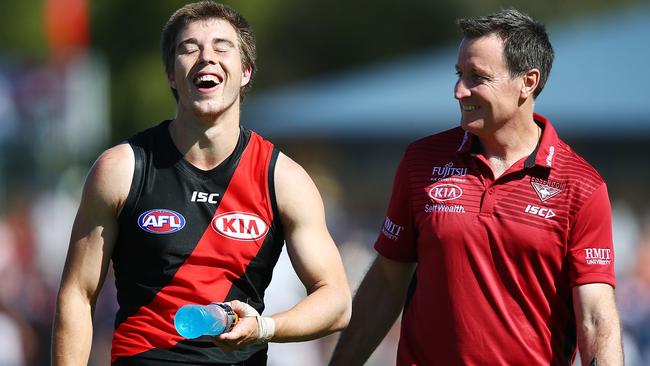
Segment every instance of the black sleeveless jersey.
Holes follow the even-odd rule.
[[[192,340],[183,339],[174,329],[173,316],[180,306],[190,303],[205,304],[236,299],[248,303],[261,313],[264,308],[264,292],[271,280],[272,271],[280,254],[284,240],[275,198],[273,173],[279,152],[272,145],[254,132],[242,127],[235,150],[223,163],[209,171],[200,170],[186,161],[173,143],[169,130],[169,120],[127,139],[135,154],[135,167],[132,185],[118,222],[118,232],[112,257],[115,275],[119,308],[116,318],[111,355],[113,365],[203,365],[230,364],[265,365],[267,345],[251,345],[232,352],[223,352],[211,342],[211,337],[205,336]]]

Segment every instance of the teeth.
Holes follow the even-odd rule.
[[[218,84],[220,83],[218,79],[215,75],[202,75],[197,78],[196,77],[196,82],[199,83],[204,82],[208,82],[210,81],[215,83]]]
[[[477,107],[479,106],[467,105],[463,105],[462,108],[463,111],[473,111],[479,108]]]

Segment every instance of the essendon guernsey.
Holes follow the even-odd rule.
[[[173,317],[178,308],[189,303],[206,304],[211,302],[237,299],[251,305],[261,313],[264,308],[263,298],[284,241],[275,200],[273,173],[278,153],[271,143],[243,127],[235,150],[223,163],[209,171],[200,170],[184,160],[172,141],[166,121],[129,139],[135,155],[135,170],[131,189],[119,218],[119,230],[112,258],[114,266],[119,307],[116,318],[112,349],[112,362],[116,365],[160,365],[171,364],[198,365],[231,364],[246,361],[246,365],[266,364],[266,345],[251,345],[232,352],[223,352],[206,336],[193,340],[185,340],[178,335],[173,325]]]
[[[605,182],[595,170],[559,139],[551,124],[543,116],[535,115],[535,120],[543,129],[541,140],[533,154],[515,164],[496,180],[484,157],[477,153],[477,139],[458,128],[416,141],[409,146],[398,168],[388,212],[375,247],[385,257],[402,262],[417,262],[417,269],[402,319],[402,329],[398,352],[398,365],[569,365],[575,356],[576,329],[572,299],[572,287],[597,282],[614,285],[611,213]]]

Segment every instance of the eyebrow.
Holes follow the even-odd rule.
[[[221,38],[215,38],[212,43],[215,44],[220,44],[224,43],[231,47],[235,48],[235,44],[231,41],[227,39]],[[198,45],[199,41],[195,38],[188,38],[178,43],[176,47],[181,47],[182,45],[189,44],[194,44]]]
[[[476,73],[484,75],[488,75],[489,73],[489,71],[488,70],[483,68],[476,65],[471,65],[471,71],[474,73]],[[461,71],[460,65],[459,64],[455,64],[455,69],[457,72]]]

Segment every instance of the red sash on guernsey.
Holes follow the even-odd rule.
[[[168,285],[161,289],[150,303],[142,307],[118,326],[114,333],[111,356],[112,362],[116,361],[118,357],[129,357],[155,348],[162,349],[172,348],[183,339],[176,331],[173,324],[173,318],[176,312],[181,306],[202,299],[204,304],[225,299],[232,286],[233,281],[243,276],[249,263],[254,259],[268,234],[268,230],[261,236],[253,240],[240,240],[228,237],[217,232],[211,223],[205,230],[200,240],[190,256],[178,270]],[[273,146],[252,131],[250,140],[216,211],[214,217],[231,212],[249,213],[260,217],[268,227],[273,222],[273,211],[271,207],[268,183],[268,170]]]

